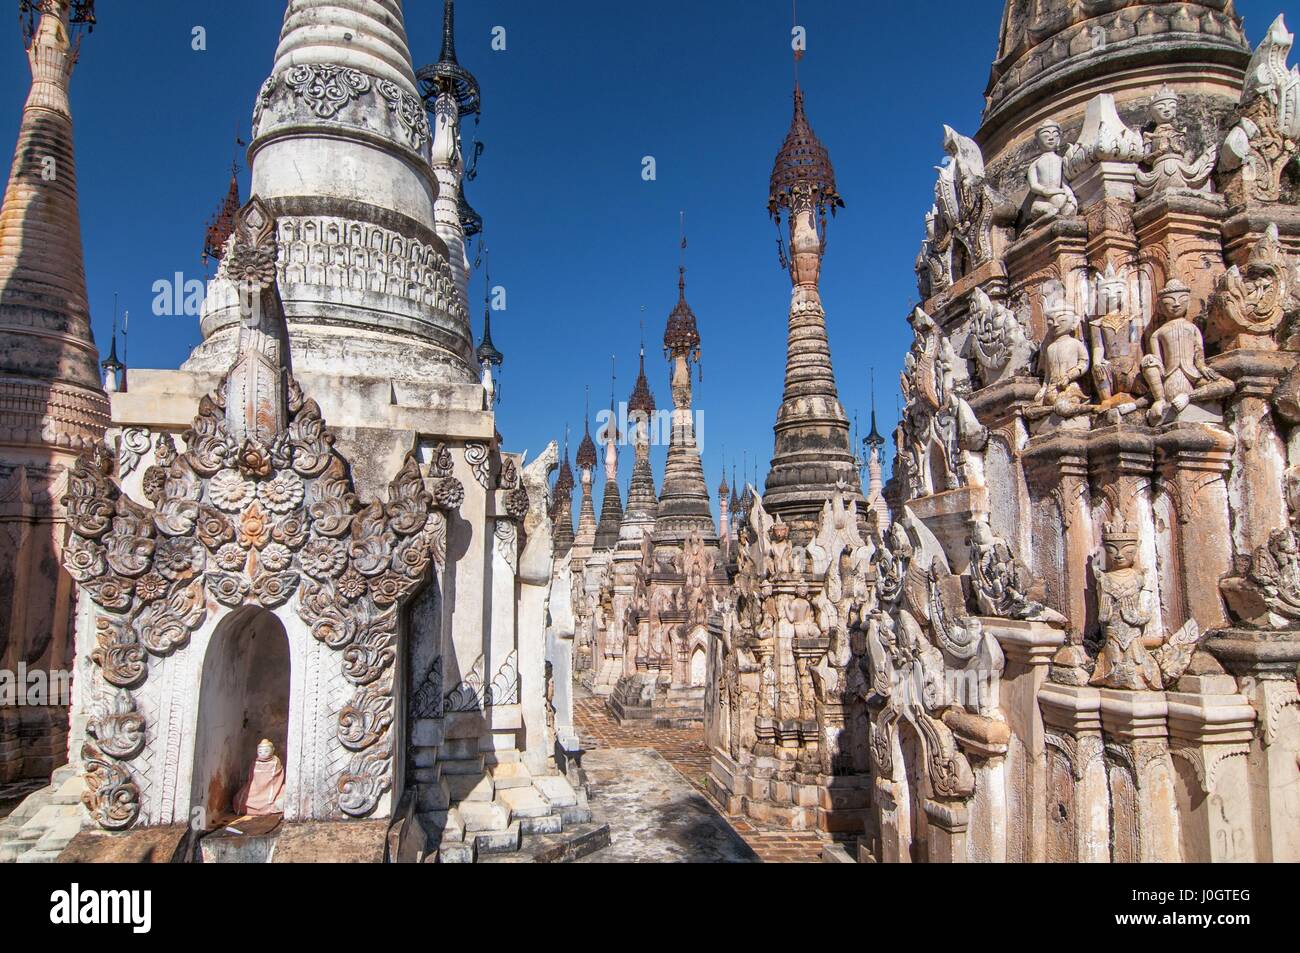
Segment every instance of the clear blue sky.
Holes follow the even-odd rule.
[[[458,53],[483,86],[483,120],[467,129],[487,144],[468,197],[485,219],[494,283],[507,287],[508,310],[493,314],[494,340],[506,356],[498,427],[508,449],[537,452],[570,421],[579,440],[586,383],[595,408],[609,403],[610,354],[617,354],[617,397],[625,401],[635,378],[639,321],[645,317],[649,377],[660,407],[670,403],[660,336],[676,297],[679,209],[687,212],[687,292],[703,335],[704,381],[696,387],[696,405],[704,411],[703,449],[709,485],[715,487],[723,458],[757,457],[764,475],[782,383],[789,281],[778,265],[774,231],[765,209],[770,167],[790,122],[790,0],[566,0],[463,0],[457,5]],[[99,0],[100,24],[87,40],[72,84],[83,235],[96,339],[106,352],[115,291],[131,314],[129,365],[173,369],[199,340],[197,319],[152,316],[152,284],[177,272],[200,279],[203,226],[225,193],[236,129],[246,140],[253,100],[271,65],[285,4],[280,0]],[[974,134],[1001,18],[1000,0],[892,3],[800,0],[799,19],[808,31],[808,53],[799,67],[810,121],[829,150],[847,206],[831,224],[822,287],[841,400],[866,431],[874,366],[881,431],[888,437],[895,418],[897,373],[911,336],[905,318],[916,297],[913,265],[941,151],[941,123]],[[0,37],[0,142],[10,149],[29,78],[18,31],[12,18]],[[407,28],[417,66],[438,56],[442,0],[405,0]],[[1237,0],[1255,43],[1284,0]],[[480,333],[483,284],[476,275],[472,293],[475,336]],[[507,51],[491,51],[491,28],[506,27]],[[641,158],[656,157],[658,180],[642,181]],[[207,51],[191,50],[191,30],[206,27]],[[620,461],[625,487],[631,453]]]

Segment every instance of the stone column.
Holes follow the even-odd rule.
[[[927,798],[923,804],[928,822],[928,859],[930,863],[963,863],[967,861],[967,835],[970,811],[968,800],[953,800],[937,801]]]
[[[1255,859],[1262,862],[1300,862],[1300,722],[1300,698],[1296,686],[1297,668],[1300,663],[1300,631],[1227,629],[1213,634],[1207,641],[1207,647],[1237,679],[1242,693],[1257,713],[1257,728],[1246,760],[1254,825]]]
[[[1041,552],[1037,547],[1022,554],[1035,574],[1046,580],[1050,604],[1071,620],[1068,642],[1080,646],[1092,611],[1087,594],[1089,583],[1088,561],[1093,547],[1087,457],[1084,435],[1061,433],[1029,440],[1024,456],[1026,475],[1034,505],[1035,539],[1044,542]],[[1048,562],[1052,539],[1060,539],[1061,564],[1057,566]],[[1054,501],[1054,514],[1042,505],[1049,499]]]
[[[1044,737],[1045,729],[1037,697],[1046,682],[1051,658],[1065,641],[1064,629],[1038,622],[982,618],[984,631],[996,638],[1007,660],[1000,687],[1001,708],[1009,726],[1011,741],[1007,754],[1007,836],[1006,859],[1013,862],[1044,862],[1047,858],[1047,756]]]
[[[1236,693],[1236,681],[1228,674],[1184,675],[1178,682],[1179,691],[1167,693],[1169,736],[1176,770],[1188,765],[1196,783],[1177,786],[1183,860],[1189,862],[1249,862],[1257,859],[1252,812],[1248,759],[1256,719],[1255,712],[1245,697]]]
[[[1090,687],[1049,682],[1039,692],[1045,731],[1044,740],[1049,749],[1047,817],[1047,860],[1060,862],[1106,862],[1110,859],[1109,798],[1101,731],[1101,691]]]
[[[1203,632],[1224,626],[1227,622],[1218,583],[1232,568],[1232,533],[1226,476],[1230,467],[1235,438],[1222,429],[1196,424],[1175,424],[1162,431],[1156,439],[1159,462],[1160,487],[1172,495],[1177,516],[1178,563],[1180,571],[1176,575],[1182,586],[1181,601],[1185,611],[1179,617],[1167,612],[1165,621],[1170,632],[1176,631],[1189,617],[1195,619]]]
[[[1100,692],[1102,722],[1109,752],[1131,770],[1135,789],[1135,814],[1133,821],[1137,836],[1138,857],[1132,859],[1143,863],[1180,861],[1181,856],[1177,809],[1173,787],[1173,770],[1169,753],[1167,719],[1168,710],[1164,692],[1144,692],[1102,688]],[[1125,805],[1116,800],[1112,784],[1111,812],[1113,833],[1121,830]],[[1126,859],[1119,855],[1112,835],[1112,860]]]

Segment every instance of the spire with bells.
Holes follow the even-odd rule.
[[[668,318],[664,336],[664,352],[671,366],[671,387],[673,403],[672,424],[662,487],[656,514],[655,542],[681,542],[693,531],[698,531],[705,541],[716,542],[717,536],[709,502],[709,496],[694,428],[691,379],[692,364],[699,364],[701,338],[698,331],[696,317],[685,298],[685,262],[679,265],[679,298]],[[686,249],[684,228],[680,248]]]
[[[53,0],[20,3],[32,82],[22,113],[14,157],[0,212],[0,404],[17,409],[6,442],[11,445],[54,445],[75,450],[99,441],[109,422],[109,405],[102,388],[99,354],[92,331],[84,272],[69,87],[80,46],[79,31],[94,28],[94,3]],[[9,454],[0,450],[0,465]]]
[[[634,461],[628,490],[627,503],[619,529],[618,549],[639,553],[642,539],[646,534],[653,531],[658,504],[654,479],[650,461],[650,429],[655,416],[656,408],[645,371],[645,347],[642,339],[639,355],[639,371],[628,401],[628,418],[634,449]]]
[[[766,510],[790,523],[797,542],[807,540],[822,508],[841,482],[850,487],[850,497],[862,503],[860,480],[851,443],[849,423],[838,397],[818,282],[825,242],[826,211],[843,207],[828,152],[812,130],[805,113],[803,93],[796,82],[792,123],[775,161],[770,183],[768,208],[779,232],[784,214],[789,228],[789,256],[780,255],[792,281],[783,400],[775,424],[775,448],[763,498]]]
[[[619,432],[614,389],[616,378],[614,367],[615,357],[611,355],[610,419],[601,436],[605,449],[605,481],[600,518],[595,537],[595,548],[599,550],[612,550],[617,541],[623,514],[618,478],[617,444],[621,436]]]
[[[483,335],[475,353],[482,369],[482,382],[489,408],[500,400],[500,389],[493,377],[493,367],[498,369],[503,365],[504,356],[495,346],[492,340],[490,324],[491,300],[490,265],[487,261],[487,254],[485,249],[484,288],[485,286],[484,303]]]
[[[224,257],[226,244],[234,231],[236,217],[241,207],[240,191],[238,179],[238,165],[232,162],[230,183],[223,203],[208,224],[205,232],[202,262],[206,266],[210,260],[219,261]]]
[[[874,371],[873,372],[870,433],[863,439],[863,444],[867,449],[868,456],[867,463],[868,477],[867,506],[876,513],[879,528],[882,532],[890,526],[890,513],[888,504],[883,493],[883,473],[881,453],[885,440],[878,431],[877,425],[874,390]]]
[[[125,364],[118,359],[116,347],[117,331],[117,295],[114,294],[114,311],[110,352],[108,356],[101,364],[103,371],[103,389],[110,394],[122,390],[123,378],[123,373],[126,369]]]
[[[454,0],[444,0],[442,46],[439,61],[420,68],[415,74],[425,106],[433,121],[432,167],[439,184],[439,193],[435,205],[435,230],[448,246],[456,283],[466,299],[470,266],[466,246],[469,239],[482,231],[482,217],[468,204],[464,189],[466,174],[461,138],[461,122],[471,115],[479,116],[481,108],[480,90],[477,78],[459,63],[455,50]]]
[[[572,547],[574,540],[574,531],[572,509],[572,495],[574,488],[574,476],[569,460],[569,429],[566,423],[565,432],[563,461],[559,469],[553,491],[553,503],[552,520],[554,524],[554,552],[557,557],[565,555]]]
[[[575,549],[579,550],[582,556],[589,555],[594,544],[597,522],[594,510],[593,491],[594,470],[598,462],[597,450],[590,432],[590,410],[588,397],[584,426],[584,436],[579,445],[575,460],[580,472],[581,490],[581,499],[575,543]]]

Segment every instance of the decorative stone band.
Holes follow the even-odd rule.
[[[431,137],[428,116],[421,102],[389,80],[375,77],[353,68],[331,64],[300,64],[272,75],[265,81],[256,101],[253,114],[253,135],[257,138],[284,127],[322,120],[328,120],[398,142],[421,154],[425,152]],[[377,98],[386,108],[382,110],[368,109],[367,98]]]
[[[92,446],[101,439],[110,422],[109,404],[103,393],[64,385],[0,379],[0,443],[50,446],[79,452]]]

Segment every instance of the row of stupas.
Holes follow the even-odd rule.
[[[0,222],[0,387],[5,388],[0,464],[5,527],[0,568],[4,661],[72,669],[72,699],[36,712],[0,710],[0,771],[37,778],[70,759],[0,827],[0,860],[95,859],[136,853],[210,860],[344,859],[463,862],[519,847],[524,834],[582,828],[591,815],[563,772],[576,745],[571,712],[556,707],[552,677],[569,669],[558,604],[547,614],[553,552],[547,479],[559,461],[554,442],[534,461],[502,449],[494,410],[496,351],[488,324],[475,350],[469,314],[467,241],[482,223],[464,199],[461,123],[481,108],[478,83],[456,58],[453,0],[444,0],[441,57],[414,69],[400,0],[288,0],[272,70],[253,100],[249,199],[239,205],[237,180],[205,237],[207,257],[220,261],[201,310],[203,340],[179,370],[122,369],[110,351],[107,398],[97,376],[82,271],[67,89],[75,51],[69,28],[93,14],[93,3],[46,0],[32,7],[32,86]],[[241,810],[237,790],[262,764],[283,777],[279,823],[233,840],[221,830]]]
[[[646,375],[644,346],[640,352],[638,374],[626,405],[624,429],[612,400],[607,425],[599,432],[604,451],[605,484],[600,518],[597,522],[592,492],[599,453],[587,423],[575,459],[580,474],[581,494],[576,531],[571,536],[573,483],[566,447],[553,495],[557,569],[571,579],[576,626],[575,665],[588,688],[607,699],[616,718],[685,726],[702,722],[708,619],[724,601],[727,592],[726,545],[732,531],[724,478],[721,525],[714,523],[696,431],[691,374],[700,361],[701,340],[696,317],[686,299],[685,267],[679,268],[678,299],[667,320],[662,346],[669,364],[673,406],[670,417],[658,412]],[[625,508],[621,506],[618,478],[618,445],[630,439],[635,455]],[[663,483],[657,492],[650,462],[650,446],[667,436],[667,453]]]

